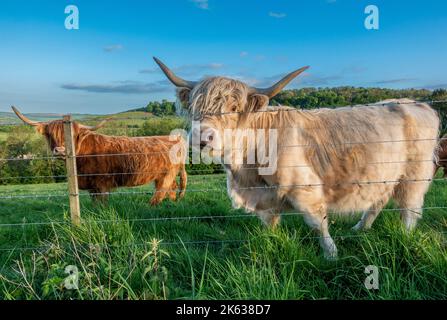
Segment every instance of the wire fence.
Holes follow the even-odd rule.
[[[55,249],[75,249],[78,247],[85,247],[94,250],[98,248],[108,248],[141,247],[151,247],[151,243],[147,242],[141,243],[133,243],[116,245],[112,244],[100,244],[96,243],[78,244],[63,245],[59,244],[51,244],[44,246],[16,247],[4,248],[0,248],[0,252],[5,251],[31,251]],[[163,241],[158,244],[162,246],[201,246],[235,244],[248,243],[254,240],[246,239],[229,239],[227,240],[209,240],[187,241]],[[365,238],[366,234],[348,234],[346,235],[334,235],[329,238],[335,239],[341,239],[341,240],[357,238]],[[301,240],[303,241],[308,240],[314,240],[330,237],[305,235]],[[445,232],[439,232],[439,234],[446,235],[447,231]]]
[[[89,223],[105,224],[114,223],[131,223],[154,222],[188,221],[209,220],[243,219],[257,219],[258,217],[254,214],[242,213],[244,214],[212,215],[200,215],[164,217],[140,218],[128,218],[124,220],[108,219],[88,219]],[[8,223],[0,224],[0,228],[16,227],[43,226],[60,225],[67,225],[71,222],[64,220],[53,220],[51,221],[30,222]],[[447,209],[447,206],[426,206],[428,207],[410,208],[385,208],[380,211],[383,212],[400,212],[408,210],[416,212],[422,210],[443,210]],[[276,215],[280,217],[301,216],[307,214],[302,212],[283,212]],[[374,210],[370,209],[362,212],[374,212]],[[191,209],[199,209],[201,206],[197,206]]]
[[[382,184],[396,184],[433,182],[442,181],[442,182],[447,181],[447,178],[427,178],[423,179],[411,179],[389,180],[367,181],[340,182],[331,184],[323,183],[291,184],[285,185],[272,185],[252,186],[235,188],[231,189],[235,191],[260,190],[267,190],[290,189],[316,187],[339,187],[349,185],[362,186]],[[115,195],[148,195],[160,192],[181,192],[181,189],[176,188],[174,189],[159,189],[151,191],[126,191],[104,192],[98,192],[80,193],[79,196],[98,196],[102,195],[106,196]],[[62,193],[56,194],[32,194],[14,195],[0,196],[0,200],[4,200],[11,199],[9,200],[32,198],[51,198],[68,197],[70,193]],[[201,192],[205,193],[214,192],[226,192],[227,190],[220,188],[205,188],[201,189],[188,189],[187,191],[192,193]]]
[[[164,170],[159,171],[157,170],[152,170],[148,171],[121,172],[105,173],[85,173],[77,174],[76,177],[86,178],[89,177],[105,177],[122,176],[135,175],[156,174],[160,174],[167,173],[170,171]],[[419,160],[402,160],[377,162],[368,162],[363,165],[369,166],[373,166],[390,164],[418,163],[429,162],[433,162],[433,159],[423,159]],[[38,178],[49,178],[58,179],[67,178],[67,175],[31,175],[27,176],[0,177],[0,181],[5,180],[27,179]],[[280,169],[306,168],[310,168],[313,166],[306,164],[298,164],[296,165],[278,166],[275,168]],[[266,167],[256,166],[250,167],[245,167],[239,169],[242,171],[250,171],[254,170],[257,171]],[[192,173],[208,173],[211,169],[189,169],[188,171]],[[225,173],[227,169],[223,168],[213,168],[214,173]],[[437,162],[443,162],[447,161],[447,160],[440,160]]]
[[[427,138],[407,139],[385,140],[363,141],[351,141],[335,144],[330,144],[330,147],[336,149],[345,146],[372,144],[389,144],[412,142],[416,143],[420,142],[437,141],[438,144],[442,141],[447,140],[447,137],[442,137],[440,138]],[[149,152],[132,152],[110,153],[101,153],[99,154],[91,153],[79,155],[75,155],[74,158],[78,159],[93,158],[116,157],[142,156],[163,155],[171,155],[173,151],[159,151]],[[22,161],[45,160],[61,160],[65,157],[50,155],[52,156],[44,156],[36,157],[27,155],[25,156],[10,158],[0,158],[0,161],[8,162],[13,161]],[[318,149],[328,145],[327,144],[317,143],[310,144],[306,143],[287,145],[278,144],[278,149],[295,148],[303,148]],[[238,148],[236,147],[232,147],[233,152],[234,151],[244,150],[243,147]],[[396,153],[388,150],[386,154],[394,154]],[[416,154],[408,154],[412,156]]]
[[[233,191],[254,191],[302,188],[339,187],[349,185],[364,186],[382,184],[392,184],[445,182],[447,178],[428,177],[421,179],[400,179],[369,181],[345,181],[333,183],[314,183],[279,185],[257,185],[234,188]],[[137,175],[142,175],[152,173],[167,173],[166,169],[162,171],[156,169],[149,171],[109,172],[88,172],[70,173],[62,175],[55,175],[0,177],[0,182],[15,179],[48,178],[55,179],[74,179]],[[250,219],[257,216],[246,214],[221,214],[217,215],[196,215],[165,217],[139,218],[131,218],[118,221],[120,223],[135,223],[181,221],[193,221],[239,219]],[[181,192],[179,188],[169,188],[169,189],[102,192],[78,192],[77,196],[83,197],[90,196],[125,196],[148,195],[160,192]],[[46,193],[0,194],[0,201],[13,200],[63,198],[74,196],[69,192]],[[391,144],[412,142],[413,143],[432,141],[440,142],[446,138],[420,138],[414,139],[379,140],[375,141],[347,141],[330,146],[335,148],[363,144]],[[125,153],[89,154],[73,155],[73,159],[112,157],[147,156],[165,154],[170,152],[123,152]],[[240,243],[248,241],[247,239],[224,239],[222,240],[171,241],[161,243],[165,245],[211,245],[231,243]],[[35,226],[46,226],[71,223],[62,219],[61,221],[47,221],[8,223],[0,224],[0,230],[6,228],[19,228]],[[364,165],[373,166],[427,162],[433,162],[433,159],[404,159],[368,162]],[[46,160],[50,161],[62,159],[53,155],[36,157],[31,155],[21,157],[7,158],[0,158],[0,162],[4,162]],[[223,185],[215,187],[187,188],[188,193],[204,193],[227,192],[225,185],[226,181],[222,181]],[[418,212],[422,210],[446,210],[447,206],[427,206],[418,208],[384,208],[382,212],[399,212],[405,210]],[[16,251],[41,250],[48,249],[50,246],[20,247],[0,247],[0,251]],[[304,143],[293,145],[279,145],[278,148],[320,148],[325,145]],[[278,166],[278,169],[310,168],[310,164],[295,164],[286,166]],[[87,219],[88,222],[102,224],[117,223],[117,220],[96,219]],[[277,215],[281,217],[303,215],[303,212],[282,212]],[[447,103],[447,100],[437,100],[433,101],[418,101],[418,103],[428,103],[432,105],[442,103]],[[339,235],[332,238],[353,238],[361,237],[365,235]],[[265,167],[253,165],[253,166],[244,167],[240,170],[258,170]],[[202,169],[192,168],[189,172],[200,173],[207,173],[210,169]],[[108,121],[137,120],[130,117],[128,118],[113,118]],[[389,105],[389,103],[373,103],[366,106],[381,106]],[[210,182],[211,176],[203,176],[200,180]],[[140,246],[147,245],[147,243],[133,243],[128,246]],[[281,109],[286,112],[301,111],[300,109]],[[266,112],[274,112],[278,110],[261,110],[253,113]],[[226,112],[212,115],[221,115],[244,112]],[[214,171],[223,173],[227,171],[224,167]],[[224,176],[212,176],[224,180]],[[4,126],[18,124],[0,124]],[[440,234],[447,234],[447,232],[441,231]],[[195,181],[188,185],[194,185]],[[389,122],[390,126],[395,125]],[[196,206],[199,211],[200,206]],[[400,103],[392,102],[398,104],[406,104]],[[87,119],[91,121],[95,119]]]

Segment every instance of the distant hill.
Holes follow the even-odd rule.
[[[164,123],[160,122],[160,118],[155,116],[151,113],[140,111],[131,111],[129,112],[123,112],[115,114],[98,115],[86,114],[74,114],[73,118],[82,123],[88,125],[94,125],[104,119],[111,119],[104,128],[102,128],[99,132],[111,135],[135,135],[139,129],[143,127],[146,122],[150,121],[151,130],[155,130],[158,127],[165,127]],[[0,152],[1,150],[1,143],[6,140],[9,134],[13,131],[16,126],[22,124],[21,120],[12,112],[0,112]],[[46,113],[27,113],[26,116],[33,120],[40,121],[50,121],[62,118],[62,114]],[[40,136],[36,134],[34,138],[39,140]],[[145,129],[145,132],[152,132],[152,131]]]
[[[0,124],[5,123],[16,123],[18,119],[17,118],[14,114],[7,112],[0,112]]]
[[[114,114],[107,114],[103,115],[93,114],[72,114],[73,119],[80,121],[88,122],[97,120],[101,120],[105,118],[119,119],[128,120],[142,120],[147,119],[153,117],[152,113],[140,111],[133,110]],[[23,114],[33,120],[40,121],[50,121],[60,119],[63,117],[63,114],[51,113],[25,113]],[[0,125],[20,124],[21,122],[13,112],[0,112]]]
[[[434,91],[422,89],[397,89],[375,88],[351,87],[336,87],[334,88],[306,88],[283,91],[270,101],[270,105],[283,105],[309,109],[320,107],[334,107],[377,102],[385,99],[394,98],[410,98],[418,100],[440,100],[447,99],[447,90],[439,89]],[[135,126],[140,124],[146,119],[154,117],[171,117],[176,115],[175,103],[166,100],[149,102],[145,107],[137,108],[114,114],[97,115],[89,114],[73,114],[73,118],[85,122],[100,120],[108,117],[111,118],[128,120],[127,124]],[[41,121],[48,121],[62,118],[62,114],[48,113],[29,113],[25,115],[34,120]],[[20,123],[20,120],[11,112],[0,112],[0,125]],[[447,126],[447,112],[441,116],[446,118],[444,122]],[[441,107],[438,103],[435,107]]]
[[[40,121],[49,121],[59,119],[61,119],[63,115],[54,113],[25,113],[24,115],[28,117],[33,120]],[[17,124],[22,123],[13,112],[0,112],[0,125],[11,124]],[[88,119],[92,118],[97,117],[97,115],[85,114],[72,114],[74,119]]]

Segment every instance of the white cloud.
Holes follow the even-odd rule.
[[[195,3],[195,5],[199,8],[204,10],[208,10],[209,9],[209,5],[208,0],[189,0],[194,3]]]
[[[269,16],[271,17],[278,18],[278,19],[285,18],[287,15],[285,13],[273,12],[269,12]]]
[[[82,84],[76,83],[62,84],[61,88],[68,90],[74,90],[87,92],[92,93],[111,93],[134,94],[143,94],[158,93],[169,92],[171,89],[169,83],[165,80],[152,83],[146,83],[135,81],[121,81],[117,83],[109,84]]]
[[[219,69],[223,67],[223,64],[221,63],[212,63],[208,65],[205,65],[205,67],[208,67],[212,69]]]
[[[104,51],[107,52],[111,52],[118,51],[123,49],[123,45],[119,44],[112,44],[114,45],[110,45],[103,48]]]
[[[415,81],[419,79],[413,78],[396,78],[394,79],[390,79],[382,80],[374,82],[374,84],[381,85],[392,84],[405,83]]]

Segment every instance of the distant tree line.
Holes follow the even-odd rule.
[[[309,109],[325,107],[336,107],[363,104],[374,103],[382,100],[396,98],[408,98],[420,101],[440,101],[447,100],[447,90],[443,89],[437,89],[433,91],[424,89],[403,89],[401,90],[377,88],[335,87],[337,88],[307,88],[292,90],[286,90],[277,95],[271,102],[271,105],[282,105],[295,107],[305,109]],[[437,110],[441,119],[441,134],[447,133],[447,103],[435,103],[431,106]]]
[[[130,111],[141,111],[151,113],[156,116],[174,116],[176,115],[175,104],[174,102],[170,102],[164,99],[160,102],[157,101],[149,102],[146,107],[138,108]]]
[[[377,88],[335,87],[337,88],[307,88],[292,90],[287,90],[280,93],[271,101],[273,105],[278,104],[297,107],[305,109],[310,109],[322,107],[333,107],[372,103],[387,99],[396,98],[409,98],[419,100],[430,100],[434,92],[423,89],[408,89],[400,90]]]
[[[26,126],[0,126],[0,133],[6,135],[6,139],[0,141],[0,184],[45,183],[64,181],[65,169],[63,161],[46,158],[51,155],[43,138],[35,134],[34,129]],[[392,98],[410,98],[418,100],[447,100],[447,90],[440,89],[435,91],[411,89],[405,90],[399,90],[371,88],[338,87],[340,88],[307,88],[295,90],[287,90],[282,92],[271,101],[271,105],[284,105],[306,109],[311,109],[321,107],[334,107],[370,103]],[[159,102],[151,102],[145,107],[130,111],[142,111],[151,113],[155,116],[147,120],[141,125],[125,121],[109,123],[102,131],[107,134],[137,136],[167,135],[174,129],[189,127],[186,119],[175,116],[175,104],[166,100]],[[222,172],[220,165],[188,165],[187,169],[190,174],[201,174]],[[442,133],[447,132],[447,103],[437,103],[432,106],[439,111],[442,122]],[[31,160],[30,157],[46,159]]]

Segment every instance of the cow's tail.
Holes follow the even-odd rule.
[[[180,173],[180,186],[179,191],[180,189],[179,198],[185,197],[184,196],[186,191],[187,181],[187,175],[185,167],[185,164],[182,164],[181,170]]]

